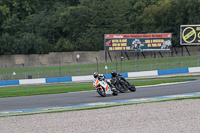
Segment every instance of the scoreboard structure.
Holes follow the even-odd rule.
[[[180,28],[180,45],[192,45],[190,46],[195,45],[200,45],[200,25],[181,25]]]

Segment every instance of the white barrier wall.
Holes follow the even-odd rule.
[[[45,78],[42,78],[38,79],[27,79],[19,80],[19,84],[23,85],[28,84],[42,84],[46,83],[46,82]]]
[[[72,76],[72,81],[82,81],[93,80],[93,78],[94,80],[93,75],[89,75],[85,76]]]
[[[128,72],[128,77],[135,77],[148,76],[157,76],[158,75],[158,71],[156,70],[152,71],[148,71],[136,72]]]
[[[189,73],[196,72],[200,72],[200,67],[190,67],[189,69]]]

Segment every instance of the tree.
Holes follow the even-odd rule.
[[[155,33],[164,33],[169,32],[173,34],[173,42],[174,46],[179,46],[180,26],[180,25],[189,24],[193,24],[198,23],[199,16],[197,14],[196,16],[198,9],[199,5],[198,0],[193,0],[192,5],[194,6],[191,6],[191,1],[189,0],[164,0],[162,1],[158,1],[156,4],[152,5],[151,5],[147,8],[145,10],[142,15],[144,19],[142,22],[143,26],[144,24],[143,31],[147,33],[150,32],[148,31]],[[187,9],[190,9],[187,7],[193,8],[193,11]],[[195,3],[195,7],[194,5]]]
[[[67,52],[65,51],[69,52],[74,51],[74,49],[75,45],[67,39],[65,38],[60,38],[57,43],[55,47],[55,51],[58,52]]]
[[[179,46],[180,25],[187,24],[199,24],[200,18],[198,14],[200,10],[200,0],[47,0],[42,1],[38,0],[21,0],[17,1],[9,0],[0,0],[0,54],[22,54],[45,53],[56,51],[59,52],[85,50],[83,51],[94,50],[104,50],[104,34],[121,34],[156,33],[173,33],[173,42],[174,46]]]

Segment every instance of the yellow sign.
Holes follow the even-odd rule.
[[[187,42],[187,43],[192,43],[196,39],[196,31],[194,30],[194,28],[191,27],[188,27],[183,30],[182,37],[185,42]],[[189,33],[185,34],[185,32],[189,30]],[[190,38],[193,36],[193,39],[192,40]],[[194,35],[194,36],[193,35]],[[190,39],[190,40],[189,39]]]
[[[200,25],[181,25],[180,29],[181,31],[180,36],[181,34],[180,43],[182,45],[192,45],[192,44],[196,45],[200,45]]]

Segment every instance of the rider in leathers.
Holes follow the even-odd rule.
[[[98,74],[96,71],[93,75],[94,78],[93,83],[97,82],[95,81],[99,79],[97,78],[99,78],[105,81],[111,88],[111,91],[113,88],[114,87],[110,84],[111,83],[106,80],[104,75],[102,74]],[[94,85],[94,87],[95,87],[95,86]]]
[[[111,74],[112,75],[111,79],[116,77],[117,76],[121,76],[121,74],[117,73],[114,71],[112,71]],[[125,82],[127,82],[125,78],[123,77],[121,77],[119,78]]]

